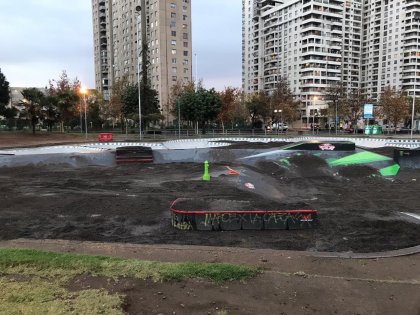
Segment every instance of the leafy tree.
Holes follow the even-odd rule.
[[[381,111],[385,116],[395,127],[407,117],[409,113],[409,107],[408,100],[406,96],[403,92],[394,90],[388,85],[381,94],[379,104]]]
[[[181,81],[177,81],[171,88],[169,98],[167,104],[165,105],[167,114],[171,112],[178,120],[178,105],[177,103],[180,97],[180,95],[188,91],[195,91],[195,86],[194,82],[189,82],[185,83]],[[168,117],[166,117],[166,121],[169,121]]]
[[[97,128],[101,128],[103,123],[104,123],[104,117],[102,113],[104,106],[104,100],[102,95],[99,91],[95,90],[89,90],[89,95],[87,98],[87,116],[89,117],[89,121],[92,122],[92,127]]]
[[[1,68],[0,71],[0,114],[2,114],[3,108],[4,107],[9,103],[10,99],[10,92],[9,83],[6,79],[5,75],[1,72]]]
[[[40,106],[41,104],[41,117],[43,117],[43,120],[48,130],[48,131],[52,132],[53,127],[59,120],[60,115],[58,111],[57,100],[57,98],[53,96],[45,96],[41,98]]]
[[[227,87],[226,89],[219,94],[221,101],[222,106],[217,118],[221,122],[223,131],[222,130],[223,134],[225,129],[225,124],[229,122],[233,122],[235,116],[235,110],[239,101],[239,89],[231,87]]]
[[[232,130],[235,122],[236,123],[241,126],[245,125],[249,117],[248,110],[246,106],[245,98],[245,94],[242,90],[242,92],[238,93],[238,100],[235,104],[233,115],[232,124]]]
[[[180,106],[180,110],[181,116],[184,120],[191,121],[197,123],[201,126],[203,134],[205,132],[205,128],[207,122],[215,120],[220,112],[222,105],[220,97],[217,92],[213,89],[207,90],[201,86],[199,86],[196,91],[190,89],[186,89],[179,97],[178,102],[178,106]]]
[[[6,119],[11,118],[15,116],[17,111],[16,108],[7,106],[10,101],[10,92],[9,83],[4,75],[1,71],[1,68],[0,71],[0,116],[4,116]]]
[[[127,88],[129,84],[127,75],[122,77],[122,78],[116,81],[112,88],[112,92],[106,113],[106,118],[109,118],[113,120],[113,122],[121,122],[121,128],[124,129],[123,122],[125,121],[124,112],[124,107],[123,98]]]
[[[159,121],[163,118],[160,112],[159,103],[158,92],[150,87],[149,85],[145,85],[141,84],[140,94],[141,100],[142,128],[149,125],[150,123]],[[122,96],[122,112],[124,117],[132,119],[138,122],[139,118],[138,88],[138,84],[128,84],[125,89]]]
[[[261,92],[254,93],[248,96],[248,98],[245,103],[248,110],[249,115],[251,119],[252,126],[253,128],[257,126],[257,121],[259,118],[264,120],[271,117],[272,113],[271,102],[270,98],[267,92],[263,91],[259,91]]]
[[[20,114],[22,118],[25,118],[29,120],[31,124],[33,134],[35,134],[36,129],[36,125],[38,122],[43,120],[43,113],[42,106],[45,101],[45,97],[42,92],[35,88],[30,88],[28,89],[24,89],[21,93],[24,99],[19,103],[23,108]]]
[[[290,88],[288,81],[285,79],[281,78],[276,87],[272,95],[272,110],[281,110],[281,115],[283,119],[288,122],[291,122],[297,119],[299,115],[299,111],[300,101],[295,100],[295,98]]]
[[[68,78],[66,71],[63,71],[58,80],[50,80],[49,84],[48,95],[56,98],[56,104],[59,115],[59,120],[61,123],[61,131],[64,132],[64,125],[72,122],[70,121],[77,121],[78,117],[77,105],[78,105],[80,101],[80,97],[79,93],[81,85],[77,78],[72,81]]]

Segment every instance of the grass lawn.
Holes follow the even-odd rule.
[[[109,293],[105,290],[92,289],[73,292],[66,289],[66,284],[78,275],[90,275],[111,279],[126,278],[149,279],[156,281],[183,280],[189,278],[202,278],[217,282],[246,279],[254,276],[262,271],[258,268],[225,264],[187,263],[165,263],[105,257],[53,253],[30,250],[0,249],[0,314],[65,314],[69,313],[84,314],[102,313],[107,314],[122,314],[123,295]]]

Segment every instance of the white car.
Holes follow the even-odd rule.
[[[288,127],[287,123],[274,123],[272,127],[272,130],[279,131],[287,131],[288,129]]]

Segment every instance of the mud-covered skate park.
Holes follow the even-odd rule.
[[[214,283],[204,278],[159,282],[121,277],[117,281],[88,275],[80,275],[70,285],[69,289],[82,290],[98,289],[124,295],[122,309],[129,314],[296,314],[396,314],[418,314],[420,227],[419,193],[420,169],[419,141],[380,138],[279,136],[268,138],[241,137],[188,139],[165,141],[100,142],[94,141],[72,144],[38,145],[34,147],[9,147],[0,149],[0,249],[30,249],[45,252],[108,256],[143,261],[177,263],[205,263],[211,266],[222,263],[259,268],[259,274],[248,279]]]
[[[420,211],[419,207],[420,165],[419,142],[415,140],[360,139],[301,137],[275,138],[224,138],[179,140],[156,142],[113,142],[50,146],[16,149],[4,149],[0,151],[1,178],[1,239],[53,239],[119,243],[191,245],[303,251],[314,253],[333,253],[345,255],[417,250],[420,243]]]

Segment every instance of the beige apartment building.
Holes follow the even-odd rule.
[[[171,88],[177,81],[186,82],[192,81],[192,42],[191,19],[191,0],[92,0],[95,65],[95,79],[96,87],[103,95],[105,100],[109,100],[113,85],[126,75],[131,83],[138,83],[138,70],[142,68],[142,42],[148,47],[147,54],[147,76],[151,87],[158,91],[162,113],[166,123],[170,123],[173,119],[168,106],[168,101]],[[141,7],[141,12],[135,9]]]

